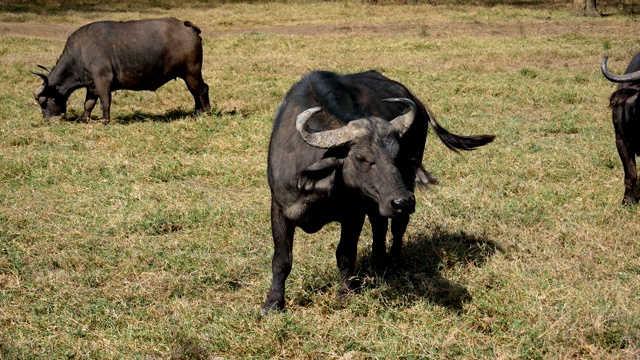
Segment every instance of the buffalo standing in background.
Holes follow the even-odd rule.
[[[414,188],[416,184],[427,184],[433,180],[421,165],[429,123],[443,143],[452,150],[470,150],[493,141],[494,135],[461,136],[450,133],[439,125],[422,104],[405,86],[374,71],[346,75],[317,71],[309,74],[291,88],[284,98],[275,117],[268,153],[268,179],[271,190],[271,218],[274,252],[272,263],[272,283],[263,308],[264,312],[283,309],[285,304],[285,282],[292,266],[292,250],[295,228],[299,227],[307,233],[317,232],[327,223],[335,221],[341,223],[341,234],[336,254],[341,284],[340,295],[344,294],[356,288],[351,279],[357,252],[357,242],[367,215],[371,224],[373,237],[372,254],[374,262],[380,262],[387,258],[385,243],[389,217],[391,221],[392,244],[390,258],[396,257],[400,252],[404,233],[415,207]]]
[[[42,108],[43,117],[48,118],[65,113],[67,100],[73,91],[84,86],[87,90],[83,114],[80,121],[87,121],[99,97],[103,111],[102,118],[108,123],[110,118],[111,92],[115,90],[155,90],[167,82],[176,78],[183,78],[195,101],[195,110],[198,115],[203,111],[210,113],[208,86],[204,81],[201,73],[203,53],[200,29],[189,21],[182,22],[174,18],[164,18],[124,22],[102,21],[88,24],[80,28],[69,36],[63,52],[55,65],[48,74],[31,71],[43,79],[44,83],[35,90],[35,98]],[[49,70],[43,66],[39,65],[42,69]]]
[[[632,59],[626,70],[624,75],[612,75],[607,68],[607,56],[604,57],[601,63],[601,71],[607,79],[618,84],[616,89],[610,97],[610,106],[612,110],[612,118],[616,140],[616,145],[624,170],[624,182],[625,190],[622,203],[626,206],[637,202],[634,191],[637,180],[636,155],[640,154],[640,101],[638,97],[640,90],[640,51]]]

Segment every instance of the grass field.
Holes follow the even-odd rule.
[[[370,5],[354,2],[269,3],[177,6],[128,7],[112,2],[100,7],[88,1],[76,8],[69,5],[42,11],[18,1],[0,13],[0,359],[112,359],[315,358],[369,359],[416,358],[633,359],[640,357],[640,209],[620,206],[623,193],[622,169],[615,147],[607,99],[614,87],[598,72],[602,55],[610,55],[609,66],[619,74],[640,47],[638,17],[602,6],[609,16],[598,19],[572,17],[570,6],[541,7],[422,5]],[[471,153],[457,154],[447,150],[434,136],[429,136],[424,165],[441,183],[417,194],[418,206],[407,231],[402,262],[383,272],[370,264],[370,228],[363,231],[357,268],[364,289],[344,302],[337,298],[338,280],[334,254],[340,228],[332,224],[313,236],[297,231],[292,272],[287,283],[287,311],[262,317],[259,312],[270,283],[272,246],[269,218],[269,191],[266,179],[266,152],[275,107],[289,87],[307,72],[316,69],[350,72],[374,69],[407,85],[449,130],[461,134],[496,133],[496,142]],[[66,117],[45,122],[31,93],[42,81],[28,72],[39,64],[53,67],[69,33],[87,22],[105,19],[126,20],[165,16],[190,20],[202,28],[205,48],[204,76],[209,85],[214,116],[192,117],[193,101],[182,81],[170,82],[156,92],[115,92],[109,126],[101,124],[97,108],[90,124],[74,122],[81,116],[84,90],[73,94]]]

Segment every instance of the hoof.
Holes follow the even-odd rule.
[[[361,280],[355,278],[351,278],[348,280],[344,281],[338,292],[338,297],[344,300],[350,296],[350,295],[358,293],[361,289],[363,284]]]
[[[622,201],[622,205],[625,206],[631,207],[636,205],[637,204],[637,200],[633,197],[625,196]]]
[[[374,267],[378,269],[383,269],[387,267],[388,267],[389,261],[389,257],[386,253],[384,254],[372,255],[371,258],[371,262]]]
[[[393,252],[389,254],[385,254],[382,256],[372,256],[371,261],[375,269],[380,270],[386,270],[391,268],[396,267],[399,261],[400,255]]]
[[[280,312],[284,310],[284,303],[276,302],[268,302],[263,305],[261,312],[263,316],[264,316],[271,312]]]

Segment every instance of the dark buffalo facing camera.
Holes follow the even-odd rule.
[[[612,112],[612,119],[615,133],[616,145],[624,170],[624,193],[622,203],[626,205],[636,204],[637,200],[634,194],[637,179],[636,156],[640,154],[640,101],[638,97],[640,90],[640,51],[632,59],[623,75],[613,75],[607,68],[608,56],[604,57],[601,63],[601,70],[606,79],[619,84],[610,97],[610,105]]]
[[[169,81],[178,78],[183,79],[194,98],[196,113],[210,112],[210,108],[207,85],[204,81],[201,73],[203,53],[199,27],[188,21],[183,22],[173,18],[164,18],[123,22],[103,21],[91,23],[76,30],[68,39],[62,54],[54,67],[50,70],[43,66],[37,65],[50,73],[32,72],[43,79],[43,84],[37,88],[34,95],[42,109],[43,117],[48,118],[65,113],[67,100],[73,91],[80,88],[86,88],[86,98],[81,121],[87,121],[99,97],[103,111],[102,117],[107,124],[110,119],[111,92],[115,90],[155,90]]]
[[[401,250],[403,236],[415,207],[414,186],[435,181],[421,165],[429,123],[444,144],[452,150],[470,150],[493,141],[494,135],[461,136],[450,133],[439,125],[419,100],[402,85],[374,71],[346,75],[317,71],[309,74],[291,88],[284,98],[275,116],[268,154],[268,179],[271,190],[271,218],[274,252],[272,263],[272,283],[263,308],[264,312],[283,309],[285,302],[285,281],[291,270],[294,233],[296,226],[309,233],[318,231],[329,222],[340,222],[341,234],[336,252],[341,284],[340,294],[345,294],[357,287],[351,279],[357,253],[357,244],[366,216],[371,223],[373,236],[372,257],[376,263],[385,262],[397,256]],[[391,219],[392,246],[388,255],[385,243],[389,219]]]

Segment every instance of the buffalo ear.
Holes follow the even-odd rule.
[[[39,85],[34,92],[34,97],[36,101],[38,101],[40,96],[43,92],[45,88],[45,86],[43,85]]]
[[[308,192],[320,192],[329,194],[332,190],[335,182],[336,172],[338,168],[342,165],[342,160],[333,157],[331,158],[325,158],[313,164],[299,173],[296,180],[296,184],[299,189]]]
[[[420,186],[426,187],[433,184],[434,185],[438,184],[438,180],[427,171],[420,163],[415,166],[415,185]]]
[[[611,96],[610,99],[610,108],[618,108],[622,110],[623,118],[619,120],[624,120],[625,122],[629,122],[640,106],[640,102],[638,100],[640,93],[640,86],[632,86],[615,91]]]
[[[632,87],[627,87],[616,91],[611,94],[609,107],[621,106],[632,103],[636,102],[637,98],[640,88],[635,86],[630,86]]]

